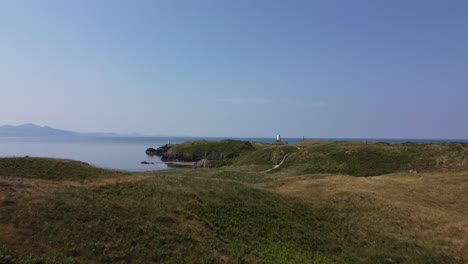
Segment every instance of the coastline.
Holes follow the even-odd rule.
[[[168,166],[179,167],[192,167],[197,163],[195,162],[189,162],[171,161],[163,162],[165,161],[150,162],[144,161],[140,164],[149,165],[164,164]]]

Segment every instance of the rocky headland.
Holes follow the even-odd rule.
[[[167,164],[175,164],[179,165],[181,163],[193,164],[193,167],[200,168],[215,167],[223,161],[237,157],[246,152],[255,150],[255,148],[251,142],[236,140],[225,140],[213,142],[214,141],[198,140],[196,141],[191,141],[180,144],[166,144],[156,149],[152,148],[148,148],[146,152],[147,155],[152,156],[156,155],[161,157],[161,161]],[[150,164],[145,162],[144,164]]]
[[[162,156],[167,153],[167,152],[171,147],[173,145],[167,144],[166,144],[162,146],[157,148],[158,149],[151,148],[153,147],[148,148],[145,152],[148,156]]]

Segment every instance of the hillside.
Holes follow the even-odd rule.
[[[256,150],[252,143],[246,141],[234,140],[229,140],[215,141],[200,140],[194,141],[190,141],[180,144],[173,145],[162,157],[162,161],[181,161],[188,162],[197,161],[202,159],[217,160],[223,160],[235,158],[249,151]]]
[[[112,171],[93,167],[86,163],[77,161],[69,160],[46,158],[35,158],[25,157],[23,158],[0,158],[0,177],[15,177],[28,178],[52,180],[79,180],[93,178],[129,174],[124,172]]]
[[[64,136],[69,137],[78,135],[78,133],[70,131],[52,128],[46,126],[42,127],[34,124],[23,124],[25,125],[14,126],[8,125],[0,126],[0,136],[19,137],[31,137],[36,136],[40,137],[49,136]]]
[[[396,143],[392,144],[378,143],[348,142],[335,142],[328,144],[310,144],[310,142],[303,142],[301,151],[291,158],[286,165],[295,168],[300,173],[315,173],[320,172],[348,174],[358,176],[369,176],[386,174],[394,172],[406,172],[411,169],[416,169],[417,171],[450,170],[462,170],[467,168],[468,164],[468,145],[459,143]]]
[[[284,171],[293,175],[298,175],[314,173],[327,173],[346,174],[356,176],[374,176],[397,172],[406,172],[410,170],[423,171],[463,170],[468,168],[468,143],[396,143],[374,142],[340,141],[302,141],[293,145],[273,145],[247,142],[235,140],[209,141],[198,140],[172,145],[162,159],[166,161],[197,161],[203,159],[215,161],[216,166],[232,166],[237,167],[249,165],[253,171],[260,171],[268,169],[281,162],[287,154],[284,164],[275,171]]]
[[[47,126],[41,126],[34,124],[24,124],[19,126],[6,125],[0,126],[0,137],[111,137],[122,136],[115,133],[83,133],[54,128]],[[136,133],[133,133],[126,136],[142,136]]]
[[[0,164],[8,163],[9,171],[0,168],[0,205],[0,263],[68,263],[324,263],[466,263],[468,259],[468,210],[468,173],[466,169],[466,147],[458,144],[386,144],[347,142],[306,141],[295,145],[281,146],[261,145],[233,150],[236,155],[225,156],[226,166],[209,169],[186,169],[127,174],[123,175],[112,171],[85,171],[78,174],[65,173],[68,169],[60,169],[55,163],[70,162],[50,159],[29,160],[25,158],[5,161],[0,159]],[[205,151],[208,147],[199,142],[183,148],[189,155]],[[283,160],[288,155],[281,167],[266,173],[262,172]],[[44,174],[61,176],[48,181]],[[417,174],[408,173],[408,168],[419,170]],[[24,164],[30,161],[43,165]],[[209,145],[210,150],[216,149],[216,145]],[[75,175],[92,175],[85,178]],[[71,162],[80,168],[80,163]]]

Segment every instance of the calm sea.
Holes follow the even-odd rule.
[[[68,138],[12,138],[0,137],[0,157],[23,157],[27,155],[31,157],[46,157],[72,159],[86,162],[94,166],[113,169],[131,171],[141,171],[169,169],[164,163],[157,163],[154,165],[145,165],[141,164],[142,161],[157,162],[161,160],[155,156],[151,157],[146,155],[145,151],[148,147],[152,147],[156,148],[167,143],[168,137],[108,137],[90,138],[86,137]],[[419,140],[411,139],[338,139],[341,140],[361,140],[395,142],[417,141],[418,142],[438,142],[445,141],[468,142],[468,140],[431,140],[423,139]],[[170,143],[180,143],[201,138],[178,137],[172,137]],[[237,138],[243,140],[251,140],[270,143],[274,142],[274,138]],[[302,139],[297,138],[286,138],[285,140],[292,144]],[[204,138],[213,141],[224,139],[222,138]]]

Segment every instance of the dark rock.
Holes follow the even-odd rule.
[[[149,148],[144,152],[149,156],[152,156],[156,155],[157,151],[157,150],[151,147]]]
[[[150,147],[145,151],[147,155],[152,156],[156,155],[157,156],[163,156],[171,147],[171,145],[167,144],[164,145],[156,149]]]
[[[152,162],[142,161],[141,164],[155,164]]]

